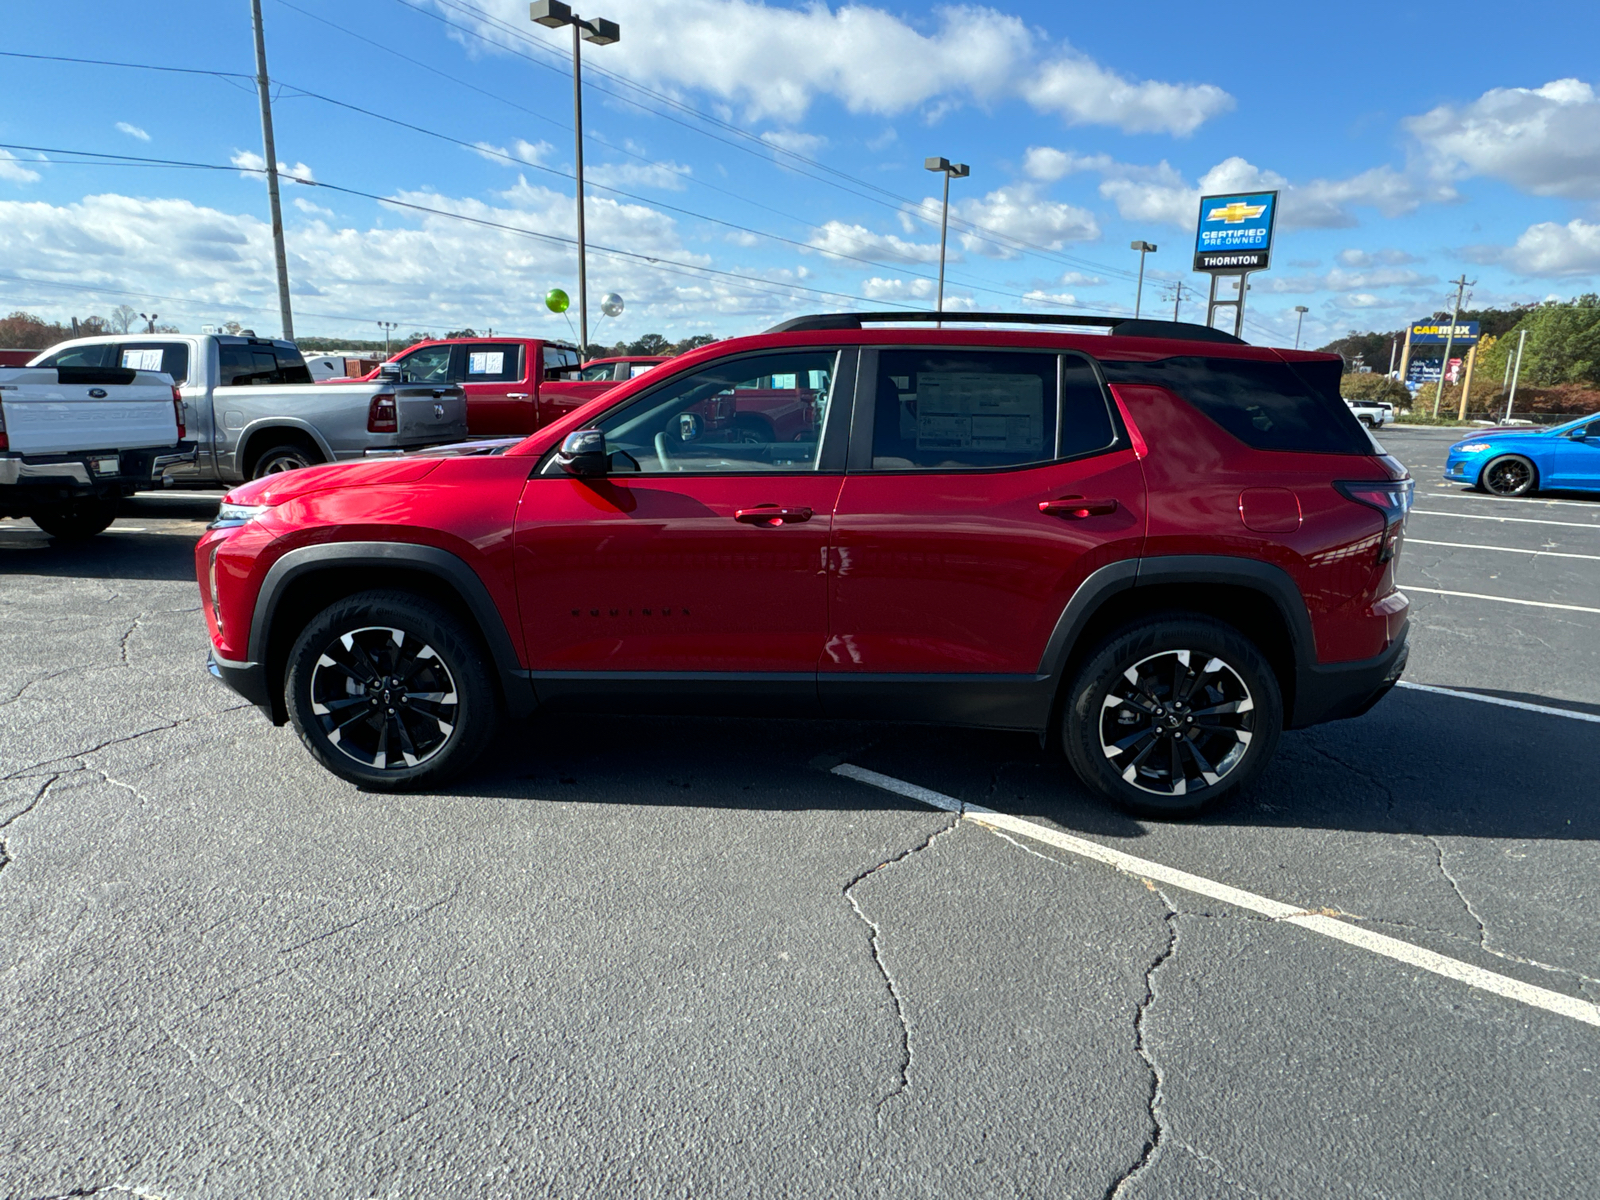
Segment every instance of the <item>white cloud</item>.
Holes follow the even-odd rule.
[[[1024,293],[1023,300],[1031,306],[1052,308],[1061,307],[1078,307],[1078,300],[1074,294],[1063,292],[1052,292],[1036,289]]]
[[[686,187],[686,177],[691,174],[691,167],[673,162],[649,163],[614,163],[585,165],[585,179],[599,185],[615,187],[626,190],[638,188],[654,188],[682,192]]]
[[[263,156],[251,151],[238,151],[231,156],[230,163],[240,169],[242,177],[263,180],[267,161]],[[299,161],[291,167],[280,161],[276,166],[281,182],[314,182],[313,169]]]
[[[128,122],[120,121],[115,124],[115,128],[119,131],[142,142],[149,142],[152,137],[143,129]]]
[[[22,165],[20,160],[10,151],[0,149],[0,180],[16,183],[30,183],[38,181],[41,177],[38,172]]]
[[[1090,275],[1070,269],[1061,276],[1059,283],[1065,286],[1102,286],[1106,281],[1101,277]]]
[[[295,197],[292,202],[298,210],[311,216],[318,217],[332,218],[336,215],[331,209],[324,207],[302,197]]]
[[[1277,294],[1309,294],[1327,291],[1342,293],[1370,292],[1375,289],[1392,288],[1412,288],[1436,282],[1435,277],[1404,269],[1391,267],[1375,267],[1362,270],[1347,270],[1336,268],[1318,275],[1274,276],[1252,285]]]
[[[811,246],[824,252],[882,261],[910,263],[937,263],[939,255],[938,243],[916,243],[891,234],[879,234],[863,226],[830,221],[816,229],[809,241]],[[959,255],[946,255],[950,260],[958,259]]]
[[[1564,225],[1554,222],[1543,222],[1530,226],[1512,246],[1495,250],[1487,256],[1524,275],[1553,277],[1600,274],[1600,224],[1576,219]]]
[[[970,252],[997,258],[1015,258],[1019,252],[1005,240],[1023,241],[1057,250],[1072,242],[1094,241],[1101,234],[1093,214],[1084,209],[1044,198],[1034,184],[1020,183],[991,191],[980,198],[953,199],[950,206],[951,218],[982,227],[982,232],[951,227],[951,240]],[[917,207],[901,211],[901,224],[907,231],[937,227],[941,219],[942,197],[926,197]]]
[[[1499,178],[1531,194],[1584,198],[1600,197],[1600,100],[1591,85],[1569,77],[1534,88],[1494,88],[1465,106],[1443,105],[1403,123],[1423,146],[1437,169],[1451,175],[1475,174]]]
[[[1191,185],[1182,174],[1164,160],[1153,166],[1118,163],[1103,155],[1080,156],[1036,146],[1029,151],[1029,160],[1037,170],[1090,170],[1102,175],[1099,193],[1113,202],[1124,220],[1169,224],[1189,231],[1195,227],[1200,197],[1237,191],[1274,190],[1281,191],[1280,229],[1341,228],[1359,224],[1352,208],[1372,207],[1388,218],[1406,214],[1428,202],[1446,202],[1456,197],[1448,183],[1382,165],[1344,180],[1315,180],[1295,185],[1273,170],[1261,168],[1236,155],[1215,165]]]
[[[786,150],[799,155],[812,156],[826,148],[829,143],[825,136],[790,130],[764,131],[760,136],[762,140],[782,150]]]
[[[757,0],[613,0],[608,10],[628,34],[603,52],[607,67],[656,88],[699,90],[743,111],[746,119],[798,123],[819,97],[831,97],[852,113],[891,116],[916,109],[934,117],[955,106],[986,107],[1016,97],[1071,124],[1111,125],[1127,132],[1187,133],[1234,104],[1219,87],[1127,79],[1065,44],[1052,44],[1016,15],[972,3],[941,4],[916,22],[863,2],[831,6],[818,0],[794,8]],[[492,15],[519,29],[527,25],[525,0],[480,0]],[[512,49],[507,31],[481,20],[474,27],[487,38]]]
[[[1381,265],[1391,266],[1406,265],[1422,261],[1416,256],[1398,249],[1382,249],[1375,251],[1368,251],[1357,249],[1346,249],[1338,253],[1337,258],[1342,265],[1358,269]]]
[[[1174,84],[1156,81],[1131,81],[1070,50],[1022,82],[1022,92],[1037,110],[1058,112],[1070,125],[1095,124],[1112,125],[1127,133],[1160,132],[1186,137],[1210,118],[1232,109],[1236,103],[1226,91],[1213,85]]]
[[[548,142],[531,143],[523,139],[516,139],[509,148],[481,140],[473,144],[472,151],[489,161],[503,166],[512,167],[520,165],[548,165],[548,158],[556,149]]]
[[[399,320],[409,328],[515,327],[568,337],[566,321],[544,310],[541,298],[552,285],[574,290],[576,264],[571,246],[390,206],[379,223],[361,225],[303,217],[285,230],[296,311],[350,316],[349,321],[306,315],[297,322],[304,332],[353,332],[377,317]],[[187,298],[184,302],[162,301],[162,312],[184,328],[231,315],[264,330],[276,326],[270,228],[264,219],[178,200],[96,194],[67,205],[0,200],[0,258],[9,273],[39,280]],[[815,310],[827,300],[768,294],[738,281],[685,275],[595,249],[604,245],[675,262],[711,263],[684,247],[673,219],[652,209],[595,195],[588,203],[591,295],[617,290],[627,298],[628,311],[617,331],[631,337],[651,330],[730,333],[762,327],[781,315]],[[418,192],[396,194],[398,200],[520,228],[571,237],[575,220],[571,195],[520,182],[486,202]],[[56,315],[115,307],[118,296],[17,284],[11,286],[14,304]],[[798,281],[797,272],[753,272],[778,283]]]
[[[862,295],[869,299],[905,302],[916,300],[933,300],[936,296],[936,282],[924,279],[907,280],[882,278],[874,276],[862,282],[861,289]]]

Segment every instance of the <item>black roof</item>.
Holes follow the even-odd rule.
[[[1218,329],[1193,323],[1118,317],[1054,314],[983,312],[943,312],[890,311],[886,312],[844,312],[808,315],[788,320],[770,328],[767,333],[861,329],[867,324],[940,322],[946,324],[1002,323],[1007,324],[1050,325],[1105,328],[1116,336],[1159,338],[1243,345],[1243,340]]]

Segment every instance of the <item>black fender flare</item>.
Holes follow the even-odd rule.
[[[528,672],[521,667],[516,645],[497,606],[477,573],[457,555],[438,547],[394,542],[344,541],[303,547],[286,552],[269,569],[258,592],[251,623],[248,647],[248,659],[265,667],[269,635],[280,598],[291,583],[304,575],[332,567],[344,568],[365,566],[410,569],[430,575],[451,586],[466,606],[485,641],[498,674],[509,714],[518,718],[529,715],[537,705]]]

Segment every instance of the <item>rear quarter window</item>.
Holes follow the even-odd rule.
[[[1372,440],[1339,396],[1339,363],[1291,363],[1194,356],[1183,356],[1149,362],[1102,361],[1102,369],[1111,384],[1143,384],[1164,387],[1179,396],[1235,437],[1255,449],[1300,452],[1372,455]]]

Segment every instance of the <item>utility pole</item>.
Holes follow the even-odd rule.
[[[251,0],[258,90],[271,222],[273,237],[280,312],[283,338],[292,341],[294,337],[277,169],[277,162],[271,112],[270,86],[267,68],[260,0]]]
[[[1441,362],[1440,374],[1433,409],[1434,418],[1438,417],[1446,375],[1450,360],[1450,355],[1453,344],[1454,330],[1458,322],[1462,298],[1466,287],[1474,285],[1476,281],[1467,281],[1464,274],[1457,280],[1458,288],[1455,300],[1443,358]]]
[[[1130,243],[1130,249],[1140,252],[1140,261],[1136,294],[1136,302],[1135,319],[1140,318],[1142,302],[1142,284],[1146,255],[1157,250],[1157,245],[1140,240],[1136,240]]]
[[[1397,339],[1391,337],[1391,354],[1389,362],[1388,374],[1391,378],[1394,374],[1397,345]]]
[[[1296,305],[1295,310],[1297,313],[1297,329],[1294,347],[1297,351],[1300,344],[1304,314],[1309,311],[1308,306]]]
[[[1174,323],[1179,321],[1179,313],[1184,285],[1180,279],[1175,285],[1174,311],[1173,316]]]
[[[1516,357],[1515,369],[1512,375],[1505,420],[1509,422],[1513,410],[1516,391],[1520,375],[1520,369],[1526,337],[1527,329],[1523,328],[1520,333]]]

